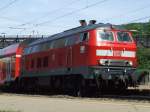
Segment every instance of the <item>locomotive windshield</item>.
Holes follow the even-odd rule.
[[[118,41],[123,42],[131,42],[132,41],[130,36],[128,32],[117,32],[117,37]]]
[[[109,31],[99,31],[98,34],[97,40],[100,41],[113,41],[114,40],[113,35],[113,33]]]

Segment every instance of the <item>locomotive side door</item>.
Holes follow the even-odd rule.
[[[66,67],[67,65],[67,70],[70,71],[73,64],[73,47],[76,41],[76,38],[73,36],[72,36],[68,38],[66,42],[67,49],[66,47],[67,51],[66,56],[66,65],[67,63]]]
[[[80,34],[79,39],[78,50],[75,52],[78,52],[78,55],[76,59],[77,63],[77,64],[81,66],[86,65],[87,61],[87,54],[88,46],[87,48],[89,37],[89,33],[87,32],[83,32],[81,33]],[[80,60],[79,62],[78,60]]]
[[[70,70],[72,65],[72,46],[68,46],[67,51],[67,57],[66,55],[67,59],[67,64],[68,70]]]

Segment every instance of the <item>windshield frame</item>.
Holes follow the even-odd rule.
[[[114,31],[110,30],[96,30],[97,34],[96,38],[97,42],[114,42],[115,40],[115,36]],[[111,33],[113,38],[112,39],[114,40],[101,40],[97,38],[101,38],[100,32],[110,32]]]
[[[122,42],[125,43],[133,43],[133,38],[130,32],[126,31],[116,31],[116,40],[117,42],[122,43]],[[127,33],[129,37],[130,41],[120,41],[118,38],[118,33],[120,32]]]

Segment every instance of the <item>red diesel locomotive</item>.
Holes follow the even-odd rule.
[[[114,89],[118,90],[125,89],[133,84],[133,79],[132,74],[135,70],[137,65],[136,49],[136,45],[133,39],[130,31],[118,28],[117,26],[109,24],[95,24],[95,21],[91,21],[87,26],[85,21],[81,21],[81,26],[76,28],[71,29],[51,36],[47,38],[36,40],[28,45],[23,49],[21,54],[15,54],[16,62],[16,72],[18,68],[21,71],[16,75],[17,79],[16,83],[20,88],[29,89],[46,88],[50,90],[52,89],[59,90],[70,90],[77,94],[85,94],[94,90],[102,91],[107,88],[108,89]],[[6,80],[2,80],[7,76],[3,77],[3,73],[0,72],[0,79],[2,83]],[[0,58],[0,65],[2,61],[4,59]],[[18,56],[21,61],[17,62]],[[6,69],[1,68],[1,71],[5,71]]]

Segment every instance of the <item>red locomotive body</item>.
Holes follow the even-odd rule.
[[[78,27],[49,37],[49,38],[38,40],[30,44],[25,50],[23,57],[23,61],[24,63],[21,76],[23,78],[28,78],[32,79],[28,82],[24,82],[27,83],[30,85],[32,85],[29,83],[35,81],[35,84],[41,86],[45,85],[54,86],[54,88],[61,88],[65,87],[70,86],[70,88],[78,88],[77,90],[82,86],[86,86],[90,87],[92,85],[98,86],[101,85],[101,82],[106,82],[102,85],[115,87],[117,85],[118,88],[126,88],[132,83],[132,79],[131,75],[135,69],[137,65],[136,58],[136,45],[133,39],[130,31],[125,30],[121,30],[116,27],[109,24],[90,24],[90,25]],[[73,87],[77,85],[79,87]],[[111,84],[106,83],[108,82]]]

